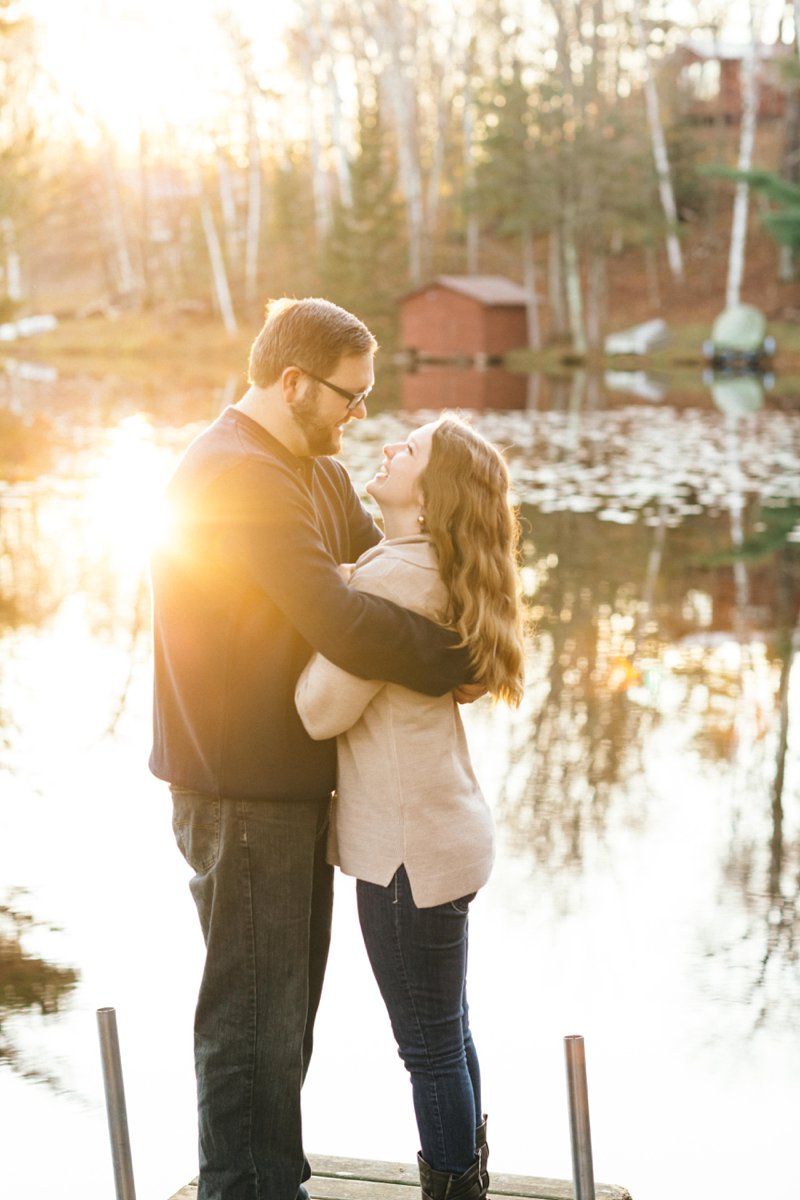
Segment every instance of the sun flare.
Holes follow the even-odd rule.
[[[149,136],[206,129],[220,119],[240,85],[231,51],[218,20],[220,5],[214,0],[171,0],[167,6],[154,0],[73,0],[68,6],[57,0],[30,0],[28,10],[35,21],[42,65],[50,88],[47,103],[56,120],[77,123],[88,140],[108,136],[123,149],[136,149],[143,133]],[[248,2],[236,5],[236,20],[243,36],[250,40],[261,64],[278,71],[284,58],[279,34],[286,19],[286,8]]]
[[[169,536],[163,493],[167,478],[174,465],[174,455],[155,448],[152,428],[145,416],[132,416],[123,420],[110,432],[94,478],[87,492],[88,515],[87,534],[94,551],[112,563],[117,574],[139,576],[146,565],[151,549]]]

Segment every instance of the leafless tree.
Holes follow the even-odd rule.
[[[740,171],[747,171],[751,169],[757,128],[758,104],[758,73],[760,26],[760,0],[750,0],[749,9],[750,35],[742,61],[741,72],[742,103],[738,160],[737,166]],[[749,185],[743,181],[736,185],[730,241],[726,290],[726,308],[740,304],[744,272],[749,204]]]
[[[680,242],[677,235],[678,217],[658,94],[647,43],[642,10],[642,0],[635,0],[633,12],[634,27],[644,74],[643,88],[653,156],[658,184],[659,195],[667,223],[666,242],[669,266],[674,278],[679,281],[683,279],[683,264]]]

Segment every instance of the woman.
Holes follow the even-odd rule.
[[[338,784],[331,825],[329,860],[356,879],[359,917],[371,965],[388,1010],[400,1054],[410,1074],[421,1147],[418,1159],[424,1200],[481,1200],[487,1189],[485,1121],[482,1117],[478,1060],[469,1027],[466,988],[468,908],[476,892],[488,880],[493,858],[493,823],[470,764],[463,727],[453,695],[431,698],[395,685],[354,678],[316,654],[302,674],[295,694],[299,712],[310,735],[317,739],[338,735]],[[413,431],[407,441],[384,447],[384,463],[366,488],[381,508],[386,539],[360,558],[350,576],[353,587],[386,597],[455,628],[470,652],[475,674],[494,698],[518,705],[523,689],[523,635],[516,562],[518,524],[508,498],[509,474],[501,454],[462,420],[449,416]]]

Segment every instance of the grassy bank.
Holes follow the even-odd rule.
[[[109,319],[99,318],[65,321],[52,331],[14,342],[0,343],[0,356],[40,360],[66,372],[78,370],[99,375],[111,373],[133,379],[173,373],[187,383],[213,382],[236,373],[244,378],[250,346],[257,329],[243,328],[236,334],[228,335],[218,320],[184,315],[138,314]],[[520,350],[508,355],[507,364],[514,371],[542,371],[550,375],[562,375],[583,364],[590,370],[648,370],[684,382],[698,381],[703,368],[702,345],[710,332],[706,324],[670,325],[669,342],[646,356],[592,354],[580,365],[564,344],[547,346],[538,352]],[[800,326],[796,322],[770,322],[770,331],[777,341],[774,370],[779,390],[800,395]]]
[[[0,345],[0,354],[8,357],[32,359],[48,363],[65,372],[79,370],[98,375],[115,374],[131,378],[139,378],[176,372],[182,381],[199,384],[211,377],[215,380],[234,373],[245,375],[250,347],[256,330],[247,328],[234,335],[227,334],[219,320],[176,314],[127,314],[114,318],[93,317],[82,320],[64,320],[52,331]]]

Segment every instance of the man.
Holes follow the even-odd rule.
[[[365,417],[377,342],[359,319],[324,299],[283,300],[269,303],[265,323],[250,351],[249,390],[191,444],[170,482],[171,535],[153,557],[155,689],[153,773],[171,784],[175,838],[195,874],[190,883],[207,945],[195,1021],[200,1161],[199,1200],[294,1200],[308,1195],[301,1183],[311,1174],[301,1144],[300,1090],[308,1065],[330,934],[332,873],[325,861],[326,826],[335,773],[335,741],[313,742],[305,732],[292,699],[301,668],[314,649],[355,675],[389,680],[429,694],[443,694],[470,677],[466,657],[450,633],[387,601],[350,590],[337,570],[379,540],[380,534],[335,458],[347,421]]]

